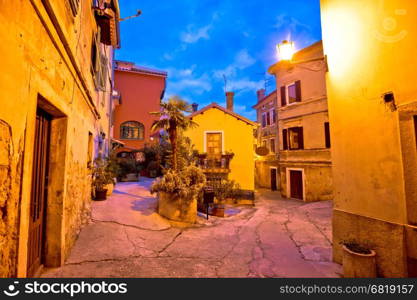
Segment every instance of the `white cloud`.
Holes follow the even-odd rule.
[[[273,26],[277,29],[281,29],[285,28],[285,29],[289,30],[290,33],[293,33],[297,31],[297,29],[301,29],[305,30],[310,31],[311,27],[307,25],[299,21],[299,20],[284,13],[277,16],[275,25]]]
[[[253,81],[247,78],[243,78],[243,79],[236,80],[232,80],[228,82],[228,89],[233,90],[239,91],[246,90],[257,90],[264,87],[264,83],[261,79],[261,81]]]
[[[253,57],[252,58],[246,49],[243,49],[237,53],[232,64],[223,69],[217,70],[214,71],[214,77],[219,78],[217,79],[222,79],[224,74],[227,77],[231,77],[235,76],[238,70],[242,70],[247,68],[253,65],[256,61]]]
[[[182,70],[184,76],[175,77],[179,80],[170,81],[167,86],[167,94],[173,94],[180,95],[184,92],[191,92],[194,94],[200,95],[211,90],[212,88],[208,75],[204,74],[198,77],[191,77],[193,70]]]
[[[195,28],[195,26],[191,24],[187,26],[187,30],[186,32],[182,32],[180,37],[181,41],[188,44],[192,44],[197,42],[201,39],[208,39],[210,38],[208,33],[212,26],[211,24],[199,28]]]

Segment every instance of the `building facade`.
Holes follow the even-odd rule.
[[[151,115],[150,112],[156,112],[160,110],[160,104],[165,92],[167,73],[165,72],[137,66],[129,62],[115,61],[115,88],[118,94],[119,100],[114,110],[113,125],[113,134],[114,138],[122,142],[125,146],[118,149],[119,152],[129,152],[143,148],[145,145],[150,143],[159,138],[151,129],[152,125],[158,116]]]
[[[105,144],[109,142],[109,127],[105,115],[109,114],[112,77],[110,70],[113,48],[119,46],[118,25],[119,15],[118,0],[107,0],[90,2],[75,0],[56,1],[44,0],[3,1],[0,10],[0,34],[3,40],[0,46],[0,52],[5,70],[0,76],[1,97],[0,105],[0,277],[21,277],[38,275],[43,267],[57,267],[63,263],[84,223],[89,220],[91,195],[91,162],[98,151],[107,152]]]
[[[332,182],[329,125],[325,79],[326,69],[326,64],[323,54],[322,42],[318,42],[295,53],[291,62],[281,61],[270,67],[268,71],[276,77],[276,81],[278,100],[278,111],[277,115],[279,148],[279,172],[282,196],[289,198],[295,198],[310,201],[329,200],[333,198],[333,186]]]
[[[276,191],[280,188],[279,177],[278,152],[278,129],[277,106],[277,94],[275,90],[269,94],[265,96],[265,89],[257,90],[257,103],[253,107],[257,113],[257,122],[259,126],[256,132],[256,137],[257,141],[256,148],[263,147],[268,150],[268,154],[264,155],[257,155],[255,162],[255,182],[257,187],[266,188]]]
[[[201,155],[200,164],[209,180],[213,180],[221,178],[226,178],[234,181],[239,184],[241,189],[245,191],[248,199],[253,199],[254,195],[254,163],[253,130],[257,127],[255,123],[233,112],[233,93],[228,91],[227,109],[215,103],[213,103],[193,113],[189,116],[198,126],[187,130],[184,135],[190,138],[195,148]]]
[[[351,240],[368,245],[376,251],[378,276],[389,277],[417,276],[417,89],[416,81],[417,63],[415,48],[417,41],[417,3],[413,1],[370,1],[321,0],[321,6],[324,52],[327,56],[329,71],[326,76],[329,104],[332,145],[333,173],[335,191],[333,217],[333,256],[335,261],[342,262],[341,241]]]

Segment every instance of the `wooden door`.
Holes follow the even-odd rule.
[[[290,170],[290,190],[291,198],[303,199],[303,184],[302,171],[292,170]]]
[[[207,133],[206,139],[207,145],[207,155],[211,157],[220,157],[222,153],[222,133]]]
[[[271,168],[270,171],[271,175],[270,173],[271,183],[271,189],[272,191],[276,191],[277,189],[277,169]]]
[[[34,148],[31,195],[29,228],[28,249],[28,276],[31,277],[35,275],[41,267],[43,262],[44,238],[45,212],[47,197],[48,167],[48,162],[50,138],[50,123],[51,117],[47,113],[40,109],[38,109],[36,118],[35,135]]]

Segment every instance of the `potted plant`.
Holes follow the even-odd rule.
[[[106,200],[107,196],[107,190],[106,185],[111,183],[115,184],[112,172],[108,171],[107,165],[107,161],[100,156],[94,160],[93,174],[93,178],[92,182],[93,188],[95,195],[94,200]]]
[[[341,241],[343,252],[343,270],[345,278],[376,278],[376,253],[368,243],[360,243],[354,240]]]
[[[216,200],[213,206],[211,213],[212,215],[220,217],[224,217],[225,213],[225,205],[226,199],[231,198],[235,198],[240,188],[239,185],[232,180],[224,179],[219,180],[215,180],[210,182],[209,186],[213,189]]]
[[[106,185],[105,187],[107,190],[107,196],[110,196],[114,189],[116,181],[117,183],[117,178],[119,178],[121,173],[121,169],[119,163],[116,153],[112,152],[106,160],[107,161],[106,170],[106,171],[110,173],[113,178],[113,182]]]
[[[158,178],[151,186],[151,194],[158,193],[158,213],[163,216],[171,220],[189,223],[195,223],[197,214],[197,197],[201,192],[206,182],[206,179],[204,174],[200,168],[193,166],[186,166],[183,170],[179,171],[168,169],[162,178]]]
[[[151,186],[151,193],[158,193],[158,213],[167,218],[176,221],[192,223],[196,222],[197,210],[197,198],[205,184],[206,180],[205,176],[202,170],[192,165],[188,158],[192,156],[191,152],[192,148],[181,133],[191,127],[197,125],[183,113],[192,111],[191,106],[181,99],[177,97],[172,97],[166,102],[161,103],[161,111],[150,113],[159,116],[159,120],[153,123],[152,130],[164,129],[168,136],[170,146],[169,165],[162,178],[158,178]]]

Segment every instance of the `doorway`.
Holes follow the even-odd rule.
[[[50,140],[51,122],[52,117],[42,109],[38,108],[36,116],[34,147],[33,159],[32,182],[31,190],[30,211],[28,246],[28,277],[34,277],[40,270],[44,262],[45,228],[46,218],[47,191],[48,187],[48,175]]]
[[[271,190],[273,191],[277,191],[277,169],[275,168],[270,168],[270,176],[271,184],[270,182]]]
[[[289,170],[290,188],[290,197],[303,200],[303,172],[300,170]]]

